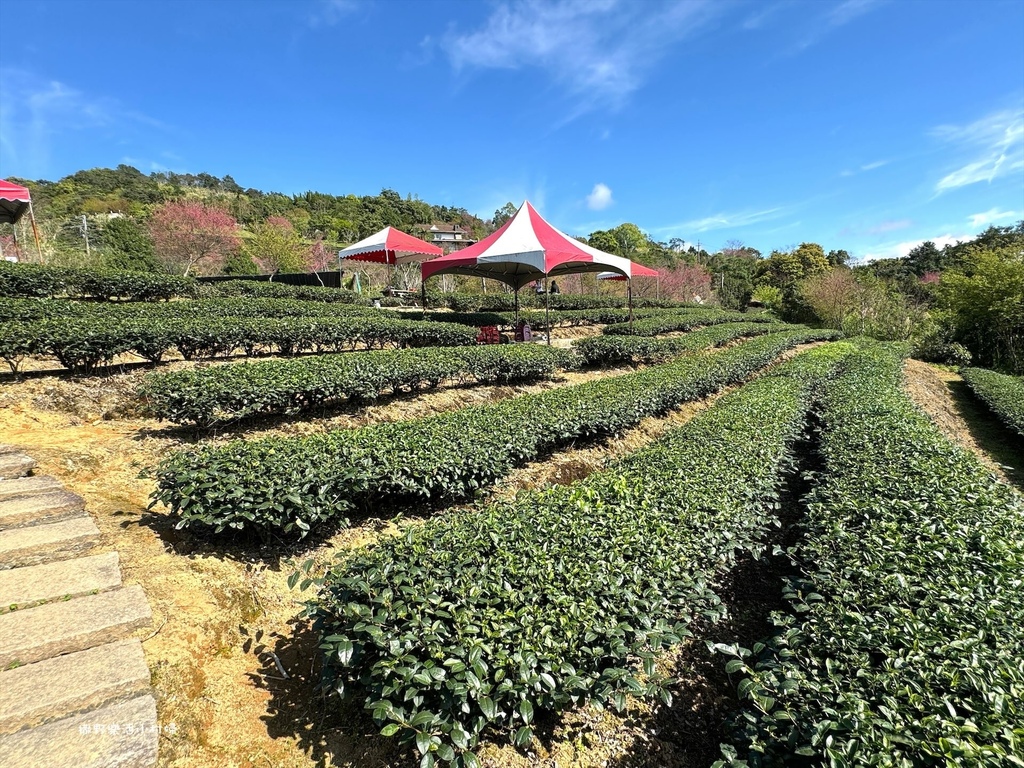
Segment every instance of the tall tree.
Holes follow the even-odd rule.
[[[160,264],[171,273],[187,275],[193,273],[216,274],[228,257],[238,249],[240,240],[236,220],[221,209],[196,202],[170,202],[157,208],[150,219],[149,228],[155,255]]]
[[[492,220],[493,227],[496,229],[500,228],[503,224],[514,216],[517,210],[514,204],[510,201],[503,206],[497,209]]]
[[[254,227],[251,235],[242,245],[243,252],[256,263],[261,272],[299,272],[305,270],[308,248],[299,236],[289,219],[274,216]]]

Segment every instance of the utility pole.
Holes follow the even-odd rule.
[[[87,224],[87,218],[85,214],[81,215],[82,225],[82,231],[85,243],[86,250],[87,256],[91,258],[91,251],[88,237]]]

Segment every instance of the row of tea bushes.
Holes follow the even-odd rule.
[[[585,365],[608,366],[627,364],[657,363],[688,352],[721,345],[739,338],[772,333],[796,327],[784,324],[738,322],[714,325],[679,336],[662,338],[639,336],[606,335],[589,337],[577,340],[573,346],[580,355]]]
[[[515,306],[515,298],[513,294],[504,292],[481,294],[459,293],[443,293],[434,291],[428,286],[427,297],[429,306],[433,308],[445,307],[457,312],[512,312]],[[595,296],[576,294],[561,293],[548,295],[550,310],[586,310],[610,308],[627,308],[627,298],[612,296]],[[675,308],[698,305],[686,305],[672,300],[642,297],[634,297],[633,308]],[[543,309],[545,305],[545,296],[526,289],[520,290],[519,303],[521,308]]]
[[[80,302],[61,299],[0,299],[0,321],[24,321],[83,317],[101,320],[202,319],[212,317],[232,317],[269,318],[284,317],[333,317],[375,313],[370,307],[340,305],[290,299],[230,298],[186,300],[155,304],[142,302],[109,304],[91,302]],[[394,315],[398,319],[403,319],[401,315]]]
[[[615,435],[647,418],[740,381],[769,364],[783,351],[806,341],[835,337],[833,331],[797,330],[764,336],[718,354],[697,356],[636,372],[414,420],[295,438],[248,439],[171,454],[154,470],[158,488],[152,493],[153,504],[163,503],[178,520],[178,527],[197,526],[220,532],[226,528],[250,530],[264,536],[282,534],[302,535],[324,524],[347,524],[347,515],[357,509],[373,509],[410,501],[447,501],[467,498],[520,465],[573,442]]]
[[[34,264],[14,263],[0,260],[0,297],[23,298],[37,297],[50,298],[61,296],[71,298],[88,298],[101,300],[148,301],[168,300],[172,298],[196,296],[198,283],[192,278],[158,273],[85,269]]]
[[[290,355],[306,351],[340,351],[361,346],[372,348],[472,345],[476,343],[476,330],[463,325],[395,319],[384,315],[365,314],[331,317],[199,317],[152,316],[130,319],[88,314],[84,316],[22,323],[7,322],[0,325],[0,356],[15,372],[26,357],[54,358],[70,371],[81,374],[93,373],[100,365],[108,365],[119,355],[131,353],[155,364],[174,348],[187,360],[229,355],[241,349],[248,355],[276,353]]]
[[[997,416],[1009,427],[1024,436],[1024,379],[980,368],[962,368],[959,373],[969,385],[976,396],[986,403]]]
[[[366,401],[375,399],[381,392],[432,388],[444,381],[475,381],[479,383],[507,383],[535,379],[578,366],[578,358],[568,350],[533,344],[380,351],[317,356],[291,360],[276,360],[225,365],[149,375],[138,391],[151,415],[177,423],[204,427],[246,417],[299,411],[347,399]]]
[[[777,632],[750,657],[730,661],[729,672],[746,672],[738,690],[749,702],[742,733],[748,746],[737,765],[804,765],[893,767],[936,765],[991,766],[1021,765],[1024,743],[1024,497],[994,477],[974,456],[949,442],[902,391],[902,350],[892,345],[874,345],[852,358],[847,370],[825,393],[821,442],[824,472],[809,501],[802,541],[790,552],[800,573],[786,592],[790,610],[775,617]]]
[[[508,734],[518,747],[530,743],[537,711],[558,711],[587,703],[624,709],[626,694],[671,698],[653,663],[657,654],[691,635],[695,623],[715,622],[727,613],[714,587],[743,552],[762,553],[768,531],[779,523],[774,512],[783,475],[793,464],[792,448],[804,429],[816,386],[833,372],[851,346],[842,342],[808,351],[726,397],[682,427],[609,468],[569,486],[558,486],[427,522],[365,550],[344,554],[324,579],[313,607],[330,682],[340,694],[361,698],[384,734],[414,743],[426,766],[454,762],[458,767],[479,765],[473,751],[486,733]]]
[[[604,334],[648,337],[652,337],[674,332],[684,332],[700,325],[708,325],[716,323],[739,322],[757,322],[770,323],[777,322],[775,318],[766,314],[759,315],[712,308],[696,308],[669,312],[663,312],[638,319],[631,323],[619,323],[607,326],[604,330]]]
[[[308,285],[301,286],[269,281],[237,280],[227,280],[218,282],[199,284],[198,295],[205,298],[238,298],[287,299],[326,303],[357,304],[370,304],[370,299],[356,292],[342,289]]]

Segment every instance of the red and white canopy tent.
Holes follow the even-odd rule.
[[[518,315],[518,291],[525,285],[538,280],[545,282],[546,316],[549,308],[547,285],[549,279],[568,274],[610,271],[629,281],[633,274],[633,264],[630,260],[601,251],[571,237],[553,227],[526,200],[512,218],[495,232],[473,245],[459,251],[425,262],[421,266],[422,281],[436,274],[457,274],[495,279],[514,288]]]
[[[0,224],[5,223],[16,224],[27,210],[30,216],[38,255],[42,258],[39,238],[32,208],[30,191],[25,187],[0,179]],[[15,241],[17,244],[17,235],[15,229]]]
[[[660,273],[656,270],[631,261],[632,278],[641,277],[653,277],[659,280],[659,289],[658,291],[660,299]],[[612,271],[599,273],[597,277],[600,280],[627,280],[627,278],[618,272],[613,272]],[[631,280],[629,280],[629,300],[632,301],[632,287]]]

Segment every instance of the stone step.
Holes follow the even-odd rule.
[[[32,496],[39,494],[62,490],[62,485],[55,478],[45,475],[35,475],[31,476],[0,481],[0,500],[19,497]]]
[[[0,754],[5,768],[148,768],[156,763],[158,752],[158,734],[155,699],[149,693],[142,696],[15,733],[0,736]]]
[[[102,554],[60,561],[53,563],[0,570],[0,614],[7,612],[13,606],[23,609],[39,602],[104,592],[119,587],[121,583],[118,553],[111,552]]]
[[[0,480],[7,479],[11,479],[26,476],[36,465],[35,460],[23,454],[12,452],[8,453],[0,454]]]
[[[49,659],[6,671],[0,671],[0,734],[7,734],[79,713],[93,710],[118,700],[123,700],[149,691],[150,675],[140,640],[134,639],[102,645],[91,649]]]
[[[135,585],[96,595],[84,596],[0,615],[0,669],[7,669],[15,664],[29,664],[63,654],[79,651],[125,638],[133,631],[148,625],[151,620],[151,610],[142,588]]]
[[[64,560],[92,549],[99,542],[100,532],[88,514],[55,523],[0,530],[0,570]]]
[[[11,498],[0,500],[0,530],[43,523],[50,523],[80,515],[85,510],[85,501],[79,495],[63,490],[31,496]]]

